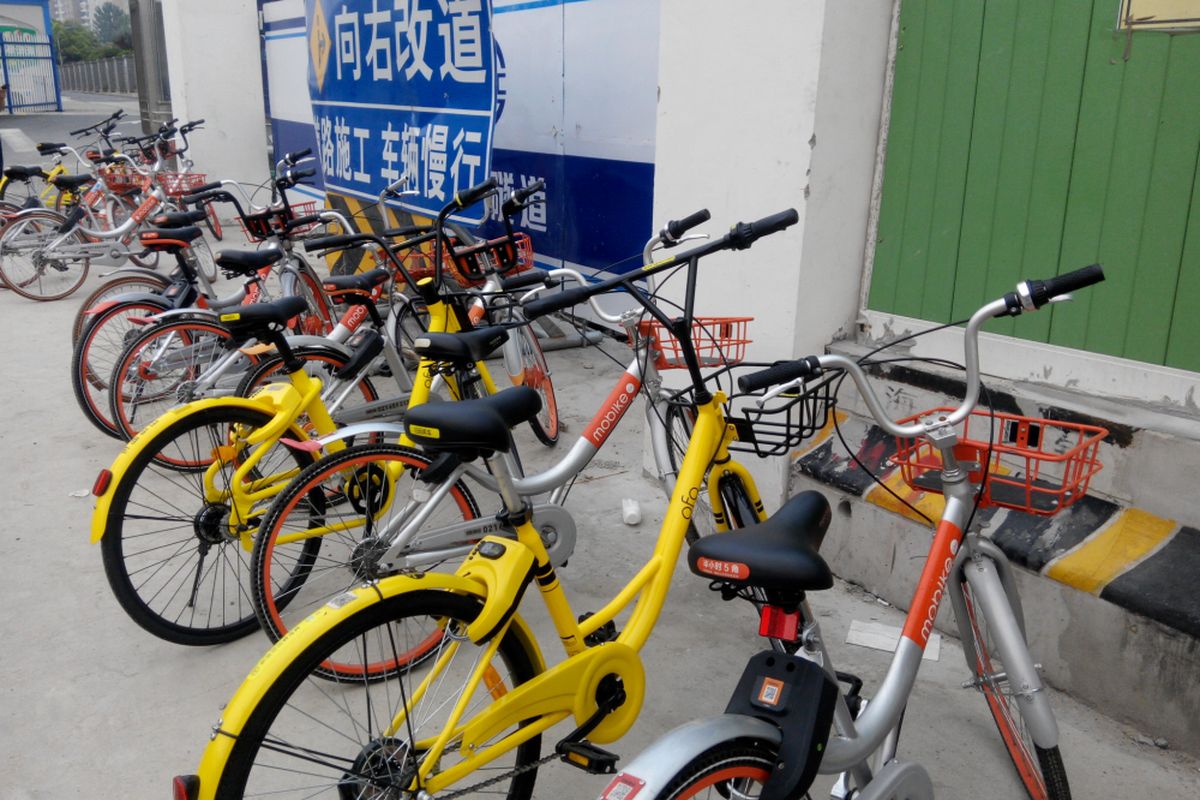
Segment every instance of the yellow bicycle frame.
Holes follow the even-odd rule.
[[[714,511],[725,510],[716,487],[720,475],[733,474],[743,480],[761,521],[764,517],[761,500],[750,473],[729,458],[728,445],[737,438],[735,428],[726,422],[723,407],[726,397],[720,392],[700,408],[660,533],[649,559],[607,605],[581,622],[577,620],[536,529],[529,522],[518,527],[516,542],[502,538],[506,553],[499,559],[468,558],[454,575],[394,576],[340,596],[297,625],[260,660],[230,701],[199,766],[200,798],[212,798],[235,740],[266,692],[303,649],[341,622],[372,604],[401,594],[436,589],[482,598],[484,608],[465,634],[475,642],[488,641],[462,697],[487,678],[491,657],[508,629],[525,639],[538,664],[544,662],[526,624],[514,610],[534,563],[538,588],[567,655],[566,659],[507,692],[474,716],[464,719],[465,701],[454,709],[439,736],[416,743],[425,753],[419,772],[420,787],[434,795],[569,716],[580,725],[597,711],[595,699],[600,679],[613,673],[623,680],[626,702],[604,718],[587,739],[601,744],[619,739],[635,722],[645,694],[645,674],[638,654],[659,618],[706,473]],[[615,640],[589,647],[584,640],[634,604],[627,623]],[[461,738],[463,761],[435,775],[430,774],[452,738]],[[415,702],[437,681],[453,652],[446,652],[431,668],[408,702]],[[398,732],[409,709],[401,709],[388,728]],[[511,733],[493,743],[491,738],[508,729]],[[490,620],[508,620],[496,631]]]
[[[204,476],[205,502],[229,504],[230,535],[239,539],[247,552],[252,551],[255,531],[251,529],[238,530],[238,521],[251,518],[254,511],[283,491],[300,470],[293,469],[277,474],[250,479],[250,474],[269,450],[285,435],[302,442],[314,435],[318,438],[334,433],[337,428],[321,398],[322,382],[301,370],[288,375],[289,383],[273,383],[248,398],[213,398],[196,401],[172,409],[149,425],[130,441],[111,467],[112,478],[104,493],[97,497],[92,518],[91,542],[99,542],[106,530],[115,487],[145,446],[160,432],[184,417],[215,407],[241,407],[260,411],[272,417],[267,424],[253,431],[235,432],[236,438],[217,450]],[[452,308],[442,300],[429,305],[430,330],[454,332],[461,329]],[[434,377],[434,362],[421,360],[418,377],[409,401],[409,408],[428,401]],[[223,466],[237,460],[238,466],[226,489],[224,480],[218,482]],[[496,386],[481,362],[477,365],[488,392],[496,392]],[[329,528],[299,533],[288,541],[329,533]],[[347,445],[334,439],[324,448],[329,452],[338,452]],[[310,423],[305,431],[300,428],[297,421],[306,414]],[[401,436],[401,443],[413,446],[406,436]]]

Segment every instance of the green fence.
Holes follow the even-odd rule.
[[[1200,152],[1200,33],[1118,30],[1119,0],[902,0],[895,78],[876,252],[868,307],[935,321],[959,320],[985,300],[1011,288],[1019,278],[1053,274],[1098,261],[1105,265],[1108,282],[1047,314],[988,328],[1040,341],[1200,371],[1200,195],[1196,161]]]

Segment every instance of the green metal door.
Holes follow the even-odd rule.
[[[903,0],[876,254],[868,300],[871,309],[942,322],[963,318],[984,301],[1009,290],[1022,278],[1053,275],[1098,261],[1104,265],[1109,280],[1072,302],[1014,324],[1004,321],[988,329],[1055,344],[1200,371],[1200,179],[1200,34],[1118,30],[1119,0]]]

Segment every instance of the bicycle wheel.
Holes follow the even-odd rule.
[[[244,439],[271,419],[270,413],[244,407],[212,406],[181,417],[145,443],[123,474],[117,475],[101,545],[106,577],[119,602],[136,623],[159,638],[184,645],[208,645],[231,641],[258,628],[250,593],[250,555],[239,533],[253,534],[269,500],[241,515],[227,501],[234,473],[252,448]],[[275,442],[247,477],[259,488],[284,485],[315,459],[310,453]],[[206,501],[206,485],[222,494],[221,502]],[[302,437],[295,427],[285,435]]]
[[[970,585],[963,582],[964,601],[975,642],[975,670],[978,677],[978,689],[983,694],[1009,756],[1015,767],[1022,785],[1032,800],[1070,800],[1070,790],[1059,747],[1044,749],[1035,744],[1025,724],[1013,690],[1008,683],[1007,672],[997,649],[988,620],[973,598]],[[1012,612],[1007,606],[1003,609],[988,608],[986,613],[994,615],[1008,613],[1011,618]],[[1015,619],[1010,619],[1001,624],[1016,626]]]
[[[164,412],[178,404],[224,393],[232,394],[243,371],[250,365],[250,356],[240,356],[241,370],[236,363],[229,366],[218,383],[202,393],[196,383],[211,366],[228,354],[231,337],[227,329],[215,323],[185,320],[151,327],[130,343],[115,365],[109,385],[110,417],[122,438],[130,439]]]
[[[116,277],[99,286],[82,302],[72,325],[72,341],[76,343],[90,319],[87,312],[99,303],[126,293],[159,293],[170,285],[168,278],[160,274],[148,273],[132,274]]]
[[[665,406],[663,420],[666,431],[670,468],[677,477],[687,451],[694,427],[696,410],[693,406],[672,402],[660,403],[660,408]],[[702,483],[692,513],[685,539],[690,545],[703,535],[711,535],[716,530],[714,517],[707,489],[707,475]]]
[[[308,306],[308,312],[296,319],[295,328],[297,333],[313,335],[324,335],[332,331],[335,320],[328,297],[323,289],[321,280],[307,263],[301,260],[296,271],[297,285],[290,290],[285,286],[285,292],[304,296]]]
[[[293,347],[293,355],[305,362],[307,375],[320,379],[327,389],[334,381],[336,372],[345,366],[347,359],[340,351],[319,345]],[[260,358],[256,364],[243,373],[234,391],[237,396],[250,397],[254,392],[273,381],[287,381],[287,376],[283,369],[283,358],[277,353],[272,352]],[[339,409],[350,409],[361,406],[379,399],[378,391],[368,377],[356,378],[356,383],[342,401],[335,402],[336,398],[327,397],[327,409],[335,415]]]
[[[295,624],[329,600],[355,586],[388,574],[391,570],[379,560],[388,547],[382,532],[396,529],[421,506],[410,501],[418,476],[431,462],[420,452],[394,444],[373,444],[349,448],[312,464],[278,497],[261,524],[253,553],[252,594],[262,627],[274,641],[283,637]],[[422,530],[432,530],[479,516],[478,506],[468,487],[460,481],[452,488],[448,499],[431,515]],[[427,647],[436,644],[436,639],[422,644]],[[424,570],[436,565],[422,564]]]
[[[86,325],[73,351],[71,367],[72,386],[78,403],[88,420],[106,435],[121,439],[117,425],[111,417],[111,406],[108,394],[110,380],[115,366],[128,346],[144,329],[143,318],[165,311],[169,307],[167,301],[145,298],[117,303],[94,315]]]
[[[690,798],[757,798],[764,784],[773,770],[777,759],[777,748],[773,743],[754,739],[737,739],[719,743],[701,754],[680,769],[657,796],[657,800],[686,800]]]
[[[210,202],[205,205],[206,214],[204,221],[206,227],[214,238],[218,242],[223,240],[223,226],[215,208],[215,204]]]
[[[87,241],[79,230],[63,235],[58,228],[64,223],[64,217],[49,211],[32,211],[10,221],[0,236],[0,279],[17,294],[32,300],[49,301],[60,299],[73,293],[86,279],[90,265],[90,256],[83,254]]]
[[[404,364],[410,373],[415,373],[420,360],[413,349],[414,341],[428,331],[429,316],[425,304],[420,299],[397,293],[393,297],[393,302],[401,304],[395,315],[394,340],[402,358]]]
[[[511,629],[506,632],[472,695],[465,696],[467,678],[481,662],[485,650],[459,634],[479,614],[479,599],[440,591],[415,591],[384,599],[345,619],[305,647],[264,692],[234,742],[215,791],[221,800],[257,796],[284,798],[408,798],[416,768],[427,751],[423,750],[442,730],[452,709],[461,701],[468,717],[536,675],[538,659],[530,646]],[[542,738],[538,734],[452,786],[470,797],[501,795],[512,800],[528,800],[532,795]],[[343,660],[397,663],[388,680],[330,679],[321,672],[322,665]],[[436,776],[466,759],[455,733],[430,774]],[[434,633],[439,642],[419,664],[404,662],[404,654]],[[440,671],[421,694],[417,689],[433,670]],[[514,733],[515,727],[498,732],[492,742]],[[396,731],[388,728],[404,716]]]
[[[548,367],[540,343],[529,325],[524,325],[514,331],[520,353],[522,374],[520,378],[514,377],[513,382],[518,385],[523,384],[537,391],[542,401],[541,411],[529,424],[538,440],[547,446],[553,446],[557,442],[559,434],[559,421],[555,395]]]

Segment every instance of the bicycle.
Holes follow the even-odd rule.
[[[249,398],[221,397],[203,399],[172,409],[147,426],[100,476],[95,486],[96,504],[92,519],[92,541],[100,543],[107,577],[117,599],[135,622],[158,637],[181,644],[199,645],[225,642],[252,632],[258,625],[248,593],[248,559],[262,515],[273,498],[322,450],[333,452],[346,446],[343,437],[321,444],[338,429],[323,395],[323,382],[308,375],[283,331],[288,322],[305,308],[303,299],[294,297],[222,313],[218,319],[233,332],[273,346],[282,359],[288,383],[272,383]],[[437,295],[431,281],[424,285],[433,330],[459,330],[463,310]],[[442,213],[472,204],[494,189],[494,180],[459,195]],[[426,366],[426,378],[416,381],[408,401],[409,407],[427,402],[434,381]],[[484,365],[477,365],[487,391],[496,391]],[[331,384],[328,395],[337,397],[340,388]],[[155,535],[168,541],[147,544]]]
[[[833,577],[818,551],[829,521],[829,504],[819,492],[803,492],[787,504],[809,511],[784,521],[774,517],[751,529],[704,538],[689,551],[689,566],[729,599],[757,587],[769,598],[760,622],[760,634],[783,632],[800,649],[793,655],[765,651],[751,658],[723,715],[687,724],[659,739],[611,782],[601,798],[625,797],[635,786],[639,798],[694,798],[706,790],[728,797],[803,797],[817,773],[842,774],[839,797],[921,800],[934,797],[931,780],[923,766],[896,758],[900,724],[942,599],[950,596],[971,679],[963,685],[981,691],[1027,794],[1032,798],[1059,800],[1070,797],[1054,716],[1025,641],[1023,615],[1010,564],[1002,551],[970,526],[977,509],[992,505],[1050,516],[1085,494],[1090,477],[1101,468],[1095,451],[1107,432],[1102,428],[977,411],[980,389],[977,339],[982,324],[995,317],[1018,316],[1104,279],[1099,264],[1043,281],[1031,280],[973,313],[964,332],[967,395],[956,408],[940,408],[894,421],[885,411],[860,364],[841,355],[812,356],[741,378],[742,387],[804,393],[806,381],[827,372],[842,373],[852,378],[877,425],[898,439],[897,462],[907,483],[947,496],[891,665],[870,703],[859,694],[863,681],[836,671],[806,594],[831,587]],[[1060,436],[1068,441],[1059,448],[1049,440]],[[1000,418],[1000,441],[996,441],[995,418]],[[867,761],[878,750],[874,770]],[[779,536],[790,522],[791,536]],[[970,435],[983,427],[988,436]]]
[[[351,427],[320,441],[370,432],[397,436],[399,443],[358,445],[328,455],[304,470],[281,494],[264,517],[254,547],[251,592],[262,628],[276,642],[314,609],[366,579],[424,571],[464,557],[483,536],[502,532],[515,539],[516,528],[485,513],[471,486],[481,487],[494,498],[501,490],[492,474],[474,464],[443,460],[439,469],[414,477],[410,472],[428,457],[412,449],[401,424]],[[661,389],[659,369],[686,368],[675,339],[642,319],[642,311],[609,314],[592,299],[593,314],[608,323],[621,325],[635,352],[570,452],[542,473],[516,479],[517,492],[533,507],[533,519],[556,565],[564,563],[575,547],[575,523],[563,506],[575,479],[596,455],[628,411],[641,387],[646,387],[645,415],[664,489],[669,497],[688,441],[669,431],[682,404],[676,393]],[[459,368],[504,348],[507,363],[522,364],[512,352],[524,339],[512,334],[528,334],[529,325],[522,319],[462,335],[428,334],[414,342],[414,350],[439,373],[457,374]],[[743,318],[736,337],[709,330],[729,323],[695,319],[691,339],[700,343],[701,362],[739,363],[744,352]],[[713,466],[714,487],[720,486],[734,524],[757,517],[749,492],[738,492],[744,472],[734,463]],[[584,277],[570,268],[534,272],[501,281],[508,290],[532,289],[521,302],[567,278],[586,286]],[[670,224],[649,243],[677,244],[682,233],[709,218],[705,211]],[[537,391],[541,386],[539,367],[527,368],[525,374],[510,375],[515,383]],[[521,317],[519,302],[499,310],[504,317]],[[459,374],[459,385],[470,385],[479,377]]]
[[[405,424],[411,439],[441,460],[483,458],[491,471],[518,539],[485,536],[454,574],[430,572],[386,577],[340,595],[295,627],[263,657],[225,708],[196,775],[176,778],[177,797],[239,797],[256,792],[297,795],[455,797],[485,788],[528,799],[540,764],[559,759],[593,772],[611,772],[617,757],[598,746],[618,739],[635,721],[644,692],[644,674],[638,652],[652,631],[664,601],[703,476],[737,436],[725,419],[722,394],[707,391],[690,339],[695,270],[701,257],[729,248],[741,249],[798,221],[793,209],[750,224],[740,224],[720,239],[643,267],[640,276],[686,265],[691,275],[682,320],[670,319],[634,282],[639,275],[623,275],[529,302],[524,308],[529,319],[573,305],[601,292],[622,287],[662,324],[677,333],[700,408],[692,439],[652,556],[602,610],[576,618],[509,464],[509,429],[538,413],[537,394],[527,387],[513,387],[494,397],[448,404],[427,404],[410,409]],[[565,660],[547,669],[533,634],[516,609],[525,589],[536,583],[566,654]],[[548,757],[540,757],[541,734],[568,718],[576,725]],[[632,612],[623,631],[616,632],[614,617],[632,604]],[[623,391],[612,401],[614,414],[627,407],[633,397]],[[486,768],[486,775],[464,786],[470,776]],[[340,664],[360,666],[338,673]]]
[[[63,164],[61,153],[48,173],[42,166],[11,166],[5,169],[0,177],[0,201],[13,204],[15,210],[34,208],[52,208],[59,212],[64,205],[69,206],[75,202],[78,188],[72,189],[58,185],[58,178],[69,177],[69,172]],[[104,120],[71,132],[71,136],[80,137],[94,132],[98,137],[97,147],[103,147],[98,151],[92,151],[98,156],[112,154],[112,143],[110,138],[119,121],[125,114],[124,110],[119,110]],[[16,184],[21,184],[23,189],[14,188]],[[41,186],[35,185],[35,181],[41,181]]]

